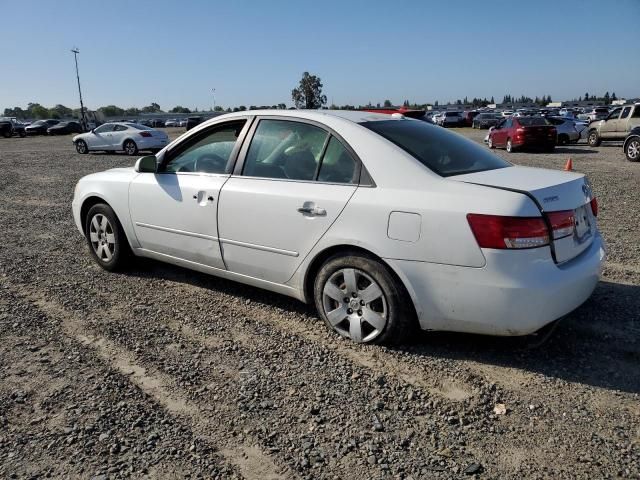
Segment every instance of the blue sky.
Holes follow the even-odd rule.
[[[23,1],[2,1],[2,32],[5,45],[0,56],[0,109],[37,102],[49,107],[58,102],[71,107],[79,106],[71,47],[80,48],[79,64],[85,104],[92,109],[107,104],[141,107],[155,101],[166,109],[179,105],[200,109],[212,106],[211,88],[215,88],[216,104],[226,106],[291,103],[290,93],[304,70],[321,76],[329,103],[374,104],[388,98],[394,103],[444,101],[465,97],[501,97],[506,93],[534,96],[550,94],[555,100],[614,90],[619,97],[640,97],[640,0],[431,1],[301,0],[170,1],[160,0],[60,1],[30,0],[28,9]]]

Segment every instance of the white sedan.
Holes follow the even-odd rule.
[[[514,166],[461,136],[418,120],[361,111],[244,111],[214,118],[187,132],[156,155],[140,158],[134,167],[113,169],[83,177],[76,186],[72,210],[78,230],[85,236],[94,260],[108,271],[126,267],[132,255],[156,259],[287,295],[315,304],[322,319],[334,331],[357,342],[389,343],[399,341],[418,326],[426,330],[446,330],[501,335],[526,335],[536,331],[574,310],[590,296],[598,281],[606,251],[596,223],[597,203],[584,174]]]
[[[166,133],[140,124],[125,122],[115,122],[111,123],[106,123],[98,127],[93,129],[89,132],[77,135],[72,140],[78,153],[85,154],[91,151],[123,151],[129,155],[136,155],[139,151],[146,150],[154,152],[159,151],[168,144],[168,137]]]

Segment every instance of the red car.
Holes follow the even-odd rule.
[[[557,131],[555,127],[543,117],[510,117],[505,119],[492,129],[489,134],[488,141],[489,148],[504,147],[508,152],[512,152],[517,148],[523,148],[528,147],[541,149],[550,153],[554,150],[557,140]]]

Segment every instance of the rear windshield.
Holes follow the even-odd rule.
[[[440,127],[416,120],[406,120],[388,120],[364,122],[363,126],[387,139],[410,154],[428,168],[439,175],[445,177],[508,167],[512,165],[474,142]]]
[[[132,123],[126,123],[127,126],[132,127],[139,130],[151,130],[153,129],[144,125]]]
[[[448,116],[459,116],[462,115],[458,112],[446,112],[445,115]]]
[[[550,125],[550,123],[545,118],[541,117],[521,117],[517,119],[521,126],[535,126]]]

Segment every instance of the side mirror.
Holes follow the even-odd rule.
[[[157,160],[154,154],[149,156],[142,157],[137,160],[134,168],[136,172],[141,173],[155,173],[157,166]]]

